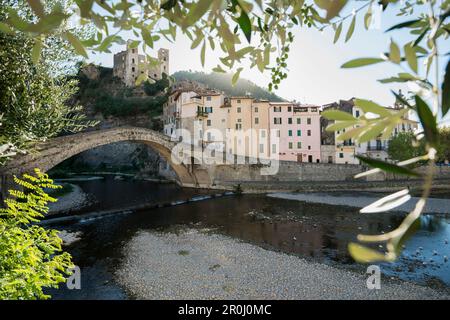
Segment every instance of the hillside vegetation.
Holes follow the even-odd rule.
[[[172,75],[177,81],[184,80],[196,81],[205,85],[210,88],[224,91],[229,96],[241,96],[248,93],[256,99],[264,99],[275,102],[286,101],[284,99],[273,93],[272,93],[248,80],[240,78],[234,88],[231,83],[232,74],[215,73],[211,73],[184,71],[177,71]]]

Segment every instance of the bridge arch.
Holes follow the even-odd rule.
[[[96,130],[79,133],[71,135],[54,138],[38,146],[38,152],[15,157],[2,169],[3,180],[7,180],[6,176],[17,175],[26,172],[31,172],[35,168],[40,168],[44,173],[65,160],[82,152],[100,146],[116,142],[127,141],[132,141],[142,143],[148,145],[162,156],[170,165],[176,174],[180,185],[188,187],[207,187],[210,183],[210,179],[203,174],[199,177],[197,177],[191,165],[177,164],[172,161],[171,152],[175,146],[175,142],[171,141],[170,138],[158,132],[146,128],[130,127],[116,127],[116,128]],[[5,184],[2,182],[2,191],[4,191]]]

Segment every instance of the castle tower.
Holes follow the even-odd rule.
[[[163,73],[170,75],[169,68],[169,51],[170,50],[161,48],[161,49],[158,50],[158,58],[161,64],[160,63],[161,73],[161,77]]]

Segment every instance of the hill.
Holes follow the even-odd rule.
[[[272,93],[248,80],[240,78],[234,88],[231,84],[232,74],[215,73],[211,73],[184,71],[178,71],[172,75],[177,81],[184,80],[196,81],[205,85],[210,88],[217,89],[223,91],[230,96],[240,96],[245,95],[248,93],[256,99],[264,99],[276,102],[286,101],[286,100],[273,93]]]

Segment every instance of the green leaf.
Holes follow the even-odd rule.
[[[355,15],[352,20],[350,24],[349,28],[346,35],[345,42],[347,42],[352,36],[354,32],[356,23],[356,15]]]
[[[204,41],[201,49],[201,64],[203,68],[205,64],[205,59],[206,45],[206,41]]]
[[[330,120],[345,121],[357,121],[357,118],[353,117],[353,115],[347,112],[342,111],[338,110],[326,110],[322,112],[322,116]]]
[[[385,60],[380,58],[359,58],[357,59],[351,60],[345,63],[340,67],[343,68],[353,68],[370,65],[382,62],[386,61]]]
[[[427,142],[434,146],[436,145],[438,137],[438,132],[436,119],[426,102],[422,100],[423,99],[416,94],[415,98],[417,114],[424,130],[425,136]]]
[[[335,43],[339,40],[340,34],[341,34],[343,25],[342,22],[338,25],[338,26],[335,32],[334,39],[334,43]]]
[[[426,34],[430,29],[429,27],[426,27],[415,41],[414,40],[413,47],[415,47],[419,44]]]
[[[389,111],[389,110],[381,106],[374,102],[368,100],[360,99],[355,99],[355,105],[362,109],[365,113],[369,112],[380,115],[380,116],[384,117],[388,117],[392,115]]]
[[[369,263],[376,262],[385,261],[387,260],[385,255],[372,249],[360,245],[355,243],[349,243],[348,248],[350,254],[353,258],[356,261],[360,263]]]
[[[2,22],[0,22],[0,32],[1,32],[9,34],[13,34],[13,30],[6,24]]]
[[[330,20],[339,14],[342,9],[346,4],[348,0],[315,0],[314,2],[316,3],[318,7],[327,11],[326,18],[326,20]]]
[[[393,30],[398,29],[409,27],[413,26],[419,22],[421,21],[417,19],[416,20],[412,20],[400,23],[391,27],[384,32],[388,32]]]
[[[408,64],[412,70],[416,73],[417,73],[418,68],[416,52],[414,48],[411,44],[407,44],[404,46],[406,61],[407,59]]]
[[[364,25],[366,30],[368,30],[370,26],[372,19],[372,13],[371,6],[369,6],[369,8],[364,17]]]
[[[64,34],[67,39],[71,44],[75,50],[77,54],[84,56],[86,58],[88,58],[88,55],[83,45],[80,41],[76,36],[69,32],[65,32],[65,34]]]
[[[186,21],[188,25],[191,25],[197,22],[207,11],[210,7],[212,5],[213,1],[207,0],[200,0],[196,2],[195,2],[192,8],[188,13]]]
[[[247,13],[241,5],[241,12],[240,16],[237,20],[238,23],[246,38],[249,43],[251,42],[251,37],[252,27],[251,22],[247,14]]]
[[[336,137],[336,140],[343,141],[354,138],[356,141],[360,135],[368,128],[361,126],[360,127],[356,127],[349,130],[343,133]]]
[[[40,17],[44,15],[44,8],[40,0],[27,0],[28,4],[32,9],[36,16]]]
[[[40,57],[42,48],[42,42],[39,40],[35,40],[35,42],[33,46],[31,54],[32,60],[32,61],[34,64],[38,64],[39,62]]]
[[[393,63],[399,64],[401,60],[400,50],[397,44],[393,41],[391,41],[390,48],[390,52],[389,57],[390,61],[395,62]]]
[[[362,134],[357,139],[359,143],[363,143],[369,141],[370,141],[376,138],[384,131],[386,127],[386,123],[383,121],[373,125],[367,130]]]
[[[371,158],[361,157],[363,156],[356,155],[357,158],[361,161],[367,164],[372,167],[381,169],[382,170],[386,172],[390,172],[404,175],[415,176],[417,177],[421,175],[407,168],[403,167],[390,163],[375,159]]]
[[[450,108],[450,59],[447,64],[444,78],[442,86],[442,118],[446,115]]]
[[[232,86],[236,86],[235,85],[237,82],[239,78],[240,74],[243,69],[244,68],[238,68],[236,73],[233,75],[232,80]]]
[[[326,131],[331,131],[329,132],[338,131],[354,125],[358,123],[358,121],[339,121],[337,122],[336,122],[327,126]]]
[[[167,1],[162,4],[161,4],[160,8],[168,11],[169,10],[176,6],[177,2],[177,0],[167,0]]]
[[[411,105],[406,99],[395,92],[396,91],[391,90],[391,91],[399,102],[404,105],[411,109],[415,110],[416,109],[412,106]]]

